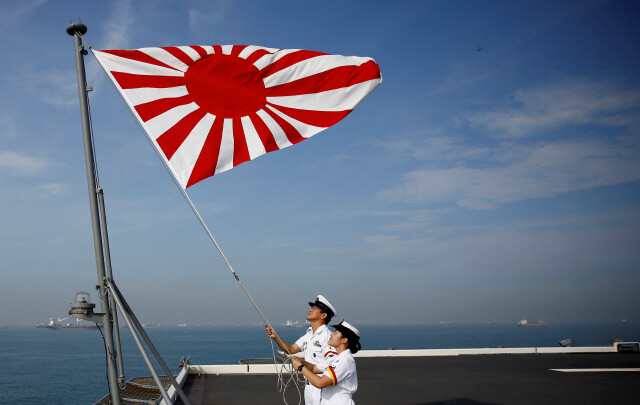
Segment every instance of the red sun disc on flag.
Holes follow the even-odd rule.
[[[186,88],[198,105],[212,114],[224,118],[238,118],[256,112],[265,107],[267,92],[259,71],[254,65],[241,58],[235,56],[213,54],[197,61],[185,72]]]

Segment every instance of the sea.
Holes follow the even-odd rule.
[[[108,393],[105,353],[103,339],[98,330],[53,330],[31,327],[10,327],[0,330],[0,404],[94,404]],[[394,325],[360,325],[362,349],[425,349],[458,348],[536,347],[558,347],[561,340],[572,339],[575,346],[608,346],[614,338],[626,341],[640,341],[640,322],[613,322],[609,323],[553,323],[547,327],[520,327],[513,323]],[[160,326],[145,329],[152,341],[172,371],[179,372],[178,364],[183,357],[191,357],[191,364],[237,364],[241,359],[256,358],[271,358],[273,354],[271,341],[266,335],[263,325],[249,326],[219,326],[193,327]],[[151,375],[128,329],[120,329],[126,379]],[[285,341],[294,342],[306,329],[273,325]],[[274,391],[277,383],[274,376]],[[159,374],[164,373],[157,366]]]

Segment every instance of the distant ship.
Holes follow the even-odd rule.
[[[291,328],[303,328],[307,326],[305,324],[301,324],[297,321],[295,321],[287,320],[285,326]]]
[[[52,330],[93,330],[97,329],[97,325],[91,325],[83,324],[78,320],[76,320],[76,324],[68,323],[64,325],[60,323],[68,318],[58,318],[57,323],[53,317],[50,317],[47,325],[43,325],[41,322],[36,325],[37,328],[46,328]]]
[[[527,319],[523,319],[519,321],[517,325],[519,326],[530,327],[547,327],[551,325],[547,322],[543,321],[538,321],[534,323],[529,323]]]

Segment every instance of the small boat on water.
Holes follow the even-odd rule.
[[[523,319],[519,321],[517,325],[519,326],[528,327],[547,327],[551,325],[549,323],[544,321],[539,321],[541,320],[531,323],[529,323],[527,319]]]
[[[289,328],[303,328],[307,326],[307,325],[299,323],[299,321],[295,321],[287,320],[285,326]]]

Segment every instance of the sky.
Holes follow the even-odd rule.
[[[188,193],[256,303],[273,325],[305,318],[309,301],[321,293],[337,308],[337,316],[355,324],[515,322],[523,318],[553,322],[637,321],[640,304],[640,72],[640,6],[635,1],[391,1],[139,1],[83,2],[41,1],[3,1],[0,10],[0,88],[0,324],[31,324],[65,316],[76,292],[87,291],[97,303],[95,264],[80,119],[73,40],[65,31],[68,22],[81,20],[89,28],[85,38],[94,49],[131,49],[154,46],[246,44],[372,57],[380,66],[384,82],[343,121],[304,142],[263,156],[189,187]],[[100,184],[104,190],[114,279],[139,319],[144,323],[207,325],[261,323],[260,319],[93,56],[85,56]]]

